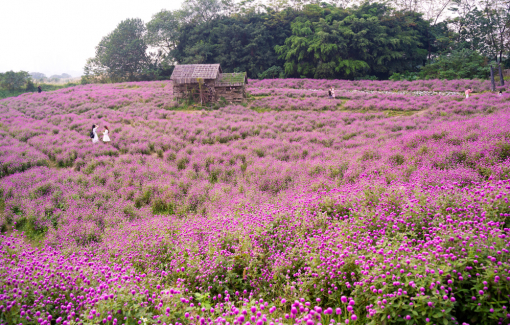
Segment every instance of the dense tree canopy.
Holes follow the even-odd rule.
[[[247,71],[250,77],[254,77],[274,65],[282,66],[284,61],[279,59],[274,49],[279,44],[283,43],[287,37],[291,35],[290,24],[295,15],[291,9],[272,16],[252,13],[238,17],[229,17],[219,18],[200,25],[183,25],[181,37],[178,42],[178,46],[170,53],[172,58],[177,62],[185,64],[202,63],[220,63],[225,71],[231,72],[238,71]]]
[[[407,12],[394,12],[385,5],[376,3],[368,4],[348,10],[338,8],[331,6],[324,8],[317,6],[310,6],[306,9],[318,13],[317,19],[310,19],[306,16],[297,18],[292,24],[292,35],[286,40],[284,45],[275,47],[277,51],[285,61],[285,72],[291,76],[302,76],[318,78],[348,78],[370,74],[386,78],[392,73],[414,68],[426,60],[426,33],[428,25],[418,14]]]
[[[455,50],[447,56],[441,56],[437,59],[424,67],[421,72],[423,79],[461,79],[474,78],[487,79],[489,76],[490,67],[486,64],[486,60],[482,55],[475,51],[468,49],[464,49],[460,50]]]
[[[447,72],[432,70],[463,57],[474,60],[467,63],[470,67],[449,75],[470,78],[484,76],[491,61],[510,65],[510,0],[429,0],[425,1],[407,0],[391,0],[378,3],[370,1],[348,7],[349,0],[330,3],[307,0],[273,0],[258,4],[252,0],[185,0],[181,9],[172,11],[163,10],[155,14],[145,26],[140,19],[126,19],[111,33],[103,38],[96,49],[96,56],[88,60],[85,70],[88,81],[144,80],[169,77],[174,64],[220,63],[225,72],[246,71],[250,78],[279,77],[340,78],[356,79],[371,78],[385,79],[394,74],[413,73],[417,76],[439,76]]]
[[[144,39],[147,30],[145,25],[141,19],[128,19],[121,22],[114,31],[104,37],[96,48],[96,54],[95,58],[89,60],[85,68],[85,73],[88,77],[92,71],[95,76],[100,76],[114,81],[127,80],[135,80],[139,79],[140,75],[145,75],[150,71],[152,63],[151,57],[147,52],[148,46]]]
[[[10,90],[16,90],[20,89],[24,86],[29,82],[31,77],[29,73],[25,71],[13,72],[15,71],[8,71],[4,73],[0,73],[0,86],[5,89]]]
[[[478,6],[473,5],[472,2],[467,1],[455,0],[455,6],[451,9],[456,12],[457,16],[449,22],[454,33],[454,41],[453,46],[458,48],[467,48],[478,52],[482,55],[492,60],[502,61],[505,53],[507,57],[510,51],[510,1],[506,0],[484,0],[480,1]]]

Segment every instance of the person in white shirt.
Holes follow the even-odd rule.
[[[94,125],[92,127],[92,136],[93,134],[92,143],[94,144],[98,142],[99,140],[97,133],[97,130],[98,126]]]
[[[110,142],[109,131],[108,127],[106,126],[105,125],[105,130],[103,132],[103,142],[107,143]]]

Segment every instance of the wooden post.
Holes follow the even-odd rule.
[[[500,86],[504,86],[504,80],[503,71],[501,66],[501,62],[499,65],[499,72],[500,82]]]
[[[490,67],[491,84],[491,91],[495,92],[496,90],[495,80],[494,75],[494,70],[492,64]]]
[[[204,101],[203,84],[203,79],[201,78],[197,78],[199,89],[200,102],[201,106],[203,105],[205,101]]]

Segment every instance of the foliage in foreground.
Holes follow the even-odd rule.
[[[256,323],[310,324],[315,323],[386,324],[492,324],[509,322],[510,276],[508,241],[508,182],[477,183],[465,188],[451,183],[429,188],[403,187],[367,187],[363,190],[337,191],[303,199],[306,203],[287,208],[274,206],[252,211],[244,217],[240,214],[203,220],[185,221],[172,218],[156,218],[110,231],[104,238],[105,244],[61,251],[48,246],[36,250],[23,242],[23,236],[2,238],[3,276],[0,283],[5,287],[1,318],[8,323],[34,323],[52,319],[71,324],[94,324],[102,320],[106,323],[177,323],[186,324],[226,322],[233,324]]]

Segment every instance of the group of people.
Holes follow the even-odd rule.
[[[328,96],[330,99],[334,99],[335,97],[335,91],[333,87],[330,87],[328,90]]]
[[[97,125],[93,125],[92,128],[92,132],[91,130],[90,136],[92,139],[92,143],[94,144],[100,141],[97,133],[97,129],[100,127]],[[103,142],[108,143],[110,142],[109,131],[108,127],[106,126],[105,125],[105,129],[102,134],[103,134]]]
[[[469,98],[469,96],[472,92],[472,89],[470,88],[466,90],[465,93],[466,98]],[[498,96],[502,96],[503,95],[502,90],[499,90],[498,95]]]

